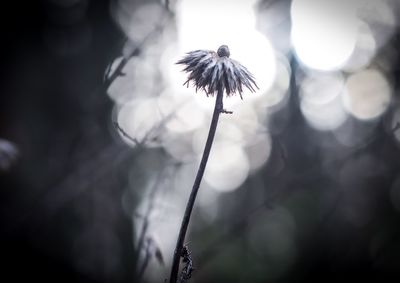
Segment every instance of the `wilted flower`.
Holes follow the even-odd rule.
[[[193,81],[196,91],[199,89],[203,89],[207,95],[214,95],[216,92],[225,90],[226,95],[230,96],[235,93],[238,93],[242,99],[243,86],[247,87],[251,92],[255,92],[255,88],[258,88],[253,76],[245,67],[235,60],[229,58],[230,54],[228,46],[224,45],[219,47],[217,52],[206,50],[199,50],[188,52],[186,56],[177,62],[177,64],[187,65],[183,71],[190,73],[187,81],[183,84],[189,86],[189,81]]]
[[[193,81],[196,90],[203,89],[207,95],[217,95],[215,102],[215,106],[208,135],[199,167],[185,211],[178,237],[173,259],[170,278],[170,283],[177,283],[180,262],[182,257],[185,264],[181,271],[181,280],[178,282],[186,282],[191,276],[193,269],[193,264],[188,249],[184,246],[184,242],[190,218],[196,197],[206,166],[216,131],[220,113],[232,114],[232,111],[226,111],[223,107],[223,95],[224,89],[227,96],[238,93],[242,99],[243,86],[247,88],[252,92],[255,92],[255,88],[258,88],[252,75],[246,68],[236,61],[229,58],[230,54],[228,46],[222,44],[217,52],[204,50],[198,50],[190,52],[181,60],[176,63],[186,65],[184,71],[188,72],[189,76],[185,84],[189,87],[189,82]]]

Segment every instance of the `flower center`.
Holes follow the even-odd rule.
[[[218,49],[217,53],[219,57],[228,57],[230,56],[230,52],[228,46],[226,45],[221,45]]]

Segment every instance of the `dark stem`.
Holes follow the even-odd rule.
[[[219,90],[217,94],[214,110],[207,140],[205,146],[200,164],[186,208],[182,222],[176,246],[174,253],[173,261],[169,283],[176,283],[178,275],[181,255],[186,234],[192,211],[194,204],[206,166],[211,149],[217,126],[220,113],[223,111],[223,90]]]

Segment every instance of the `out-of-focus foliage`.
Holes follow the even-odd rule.
[[[18,156],[18,150],[16,146],[12,143],[6,140],[0,139],[0,171],[4,171],[9,170],[11,166],[15,163]]]

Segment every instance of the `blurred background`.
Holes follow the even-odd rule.
[[[225,98],[225,107],[235,113],[221,118],[186,240],[195,266],[192,282],[305,282],[349,280],[395,282],[400,272],[400,100],[400,2],[396,0],[202,0],[39,0],[26,2],[10,1],[3,3],[1,22],[2,58],[0,93],[0,210],[1,276],[15,282],[22,280],[53,280],[59,282],[163,282],[169,275],[173,251],[185,205],[191,189],[210,123],[214,99],[183,85],[187,77],[175,63],[187,52],[198,49],[216,50],[222,43],[229,46],[232,58],[246,66],[255,76],[260,89],[257,93]]]

